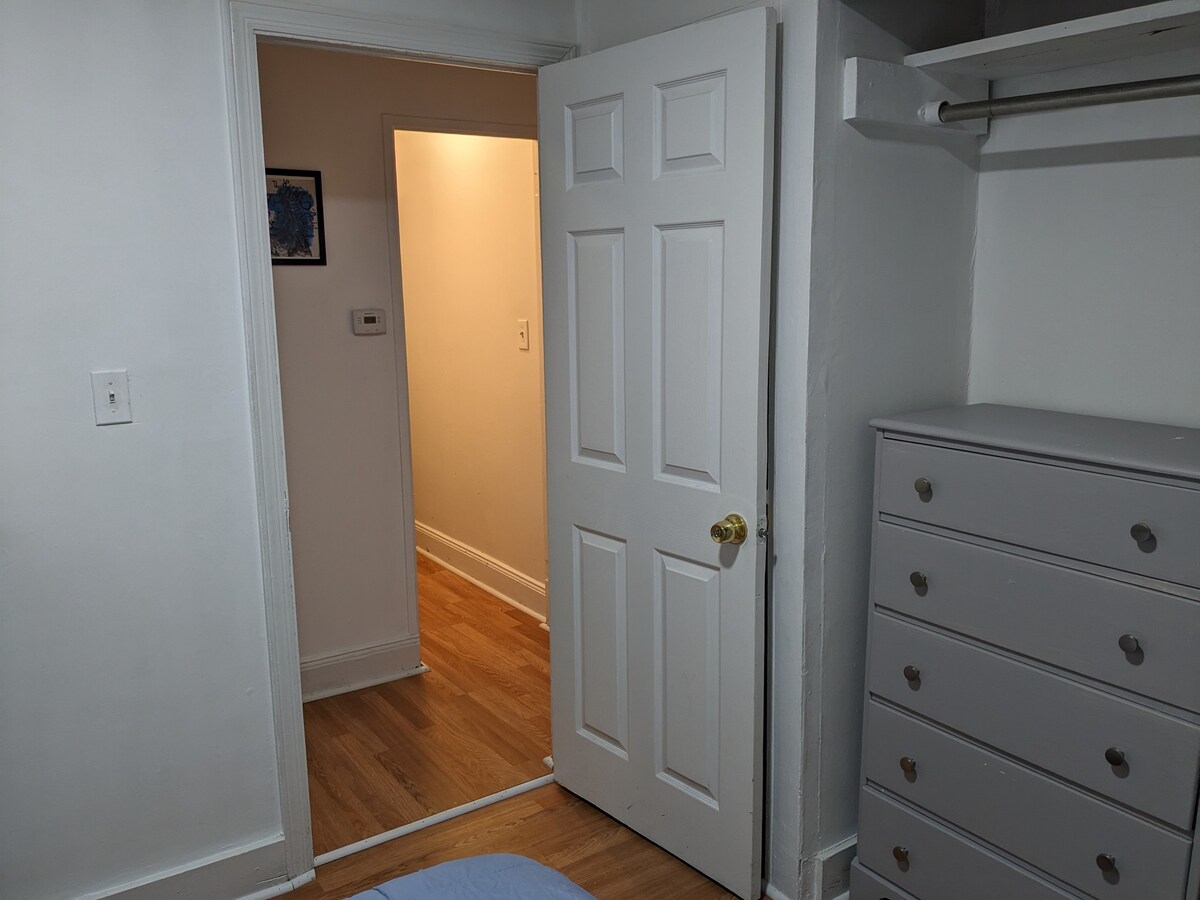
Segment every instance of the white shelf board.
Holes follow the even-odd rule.
[[[1200,0],[1170,0],[1144,6],[1055,24],[909,55],[905,57],[905,64],[932,74],[954,74],[996,79],[1047,72],[1162,52],[1194,48],[1197,55],[1197,72],[1200,72]]]

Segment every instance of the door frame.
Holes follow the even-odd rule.
[[[265,165],[256,46],[260,38],[435,62],[465,63],[484,68],[530,71],[575,55],[575,46],[399,17],[350,15],[243,0],[227,0],[223,16],[224,62],[231,141],[237,246],[244,319],[254,469],[262,562],[266,634],[286,871],[290,880],[314,868],[303,723],[296,610],[290,538],[282,407],[268,229],[262,206],[262,175]]]

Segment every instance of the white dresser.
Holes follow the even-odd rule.
[[[1041,900],[1045,898],[1111,898],[1117,900],[1196,900],[1200,886],[1200,854],[1193,853],[1200,754],[1200,430],[979,404],[877,420],[876,490],[858,857],[852,875],[851,900]]]

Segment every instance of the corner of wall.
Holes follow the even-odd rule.
[[[574,0],[576,34],[575,32],[576,50],[577,55],[583,55],[591,52],[590,17],[590,0]]]

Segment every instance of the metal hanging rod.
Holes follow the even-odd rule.
[[[937,109],[937,119],[947,124],[973,119],[997,117],[1053,110],[1058,110],[1134,101],[1200,95],[1200,74],[1176,77],[1042,93],[1016,97],[952,104],[944,101]]]

